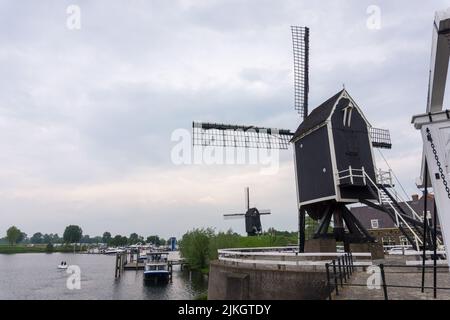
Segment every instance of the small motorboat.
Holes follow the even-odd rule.
[[[59,264],[57,267],[57,269],[67,269],[68,267],[67,263],[64,262],[64,263]]]

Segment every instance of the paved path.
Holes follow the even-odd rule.
[[[339,296],[333,295],[332,299],[339,300],[383,300],[384,296],[382,288],[369,290],[367,286],[367,281],[370,275],[365,271],[361,270],[354,273],[348,283],[352,285],[363,285],[361,286],[344,286],[344,288],[339,287]],[[385,270],[386,282],[389,285],[412,286],[421,286],[422,274],[420,268],[399,268],[389,267],[389,265],[405,265],[405,259],[402,257],[389,257],[388,259],[376,262],[377,264],[381,262],[387,266]],[[420,288],[407,288],[387,287],[389,300],[424,300],[433,299],[433,289],[426,289],[423,294]],[[449,288],[448,290],[437,290],[437,299],[450,300],[450,274],[447,268],[439,268],[437,275],[437,286]],[[432,269],[426,272],[425,285],[429,287],[433,287],[433,276]]]

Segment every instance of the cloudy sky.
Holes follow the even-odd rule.
[[[251,203],[261,208],[270,208],[274,214],[263,219],[263,226],[291,230],[297,230],[296,198],[292,150],[281,152],[281,164],[276,174],[262,174],[262,165],[177,165],[172,161],[171,152],[177,142],[170,139],[176,129],[190,129],[193,120],[250,124],[293,129],[300,123],[293,109],[293,69],[290,25],[308,25],[311,29],[311,69],[310,104],[315,107],[345,86],[375,127],[390,128],[394,149],[383,153],[409,193],[416,192],[414,182],[419,173],[421,150],[420,136],[410,124],[412,116],[425,110],[434,11],[446,8],[449,1],[360,1],[240,0],[53,1],[0,1],[0,211],[0,236],[13,224],[27,232],[62,233],[67,224],[80,224],[85,234],[96,235],[107,231],[128,235],[133,232],[145,235],[178,236],[195,227],[214,227],[222,231],[230,227],[243,233],[243,223],[224,221],[221,214],[242,211],[244,206],[244,186],[251,186]],[[81,11],[80,29],[67,28],[68,5],[77,5]],[[378,5],[381,14],[380,29],[367,28],[369,5]]]

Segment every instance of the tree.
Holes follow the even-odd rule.
[[[129,244],[135,244],[139,242],[139,238],[140,238],[138,234],[136,233],[132,233],[131,235],[130,233],[129,240]]]
[[[190,267],[194,269],[201,269],[207,267],[209,260],[209,250],[210,240],[214,235],[214,230],[210,229],[195,229],[184,234],[179,244],[180,251],[182,255],[187,261]]]
[[[81,239],[80,238],[80,243],[89,244],[91,241],[91,239],[89,235],[83,235]]]
[[[11,226],[7,231],[7,238],[10,245],[14,245],[19,242],[22,235],[22,232],[15,226]]]
[[[52,243],[52,238],[51,234],[44,234],[42,239],[42,243],[48,243],[46,244]]]
[[[44,242],[44,238],[41,232],[38,232],[34,234],[33,235],[30,239],[30,242],[33,244],[40,244]],[[46,241],[47,239],[47,243],[49,242],[47,238]]]
[[[156,246],[164,245],[165,244],[165,240],[160,238],[156,235],[152,235],[154,236],[148,236],[146,240],[146,243],[148,243],[152,244]]]
[[[110,243],[112,238],[111,233],[106,231],[105,233],[104,231],[102,238],[102,242],[108,244]]]
[[[127,237],[119,235],[117,235],[110,241],[111,245],[116,246],[123,246],[127,245],[128,241]]]
[[[75,225],[70,225],[66,227],[63,235],[63,239],[65,243],[76,243],[80,242],[82,235],[82,230],[79,226]]]
[[[17,243],[26,242],[28,239],[27,234],[25,232],[21,232],[18,239],[17,238]]]

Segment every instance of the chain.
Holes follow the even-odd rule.
[[[441,164],[441,163],[438,156],[437,151],[435,147],[431,133],[429,128],[426,129],[427,135],[427,140],[430,142],[431,146],[438,168],[440,175],[441,178],[449,199],[450,199],[450,189],[446,180],[445,177]],[[427,183],[427,181],[424,182]]]

